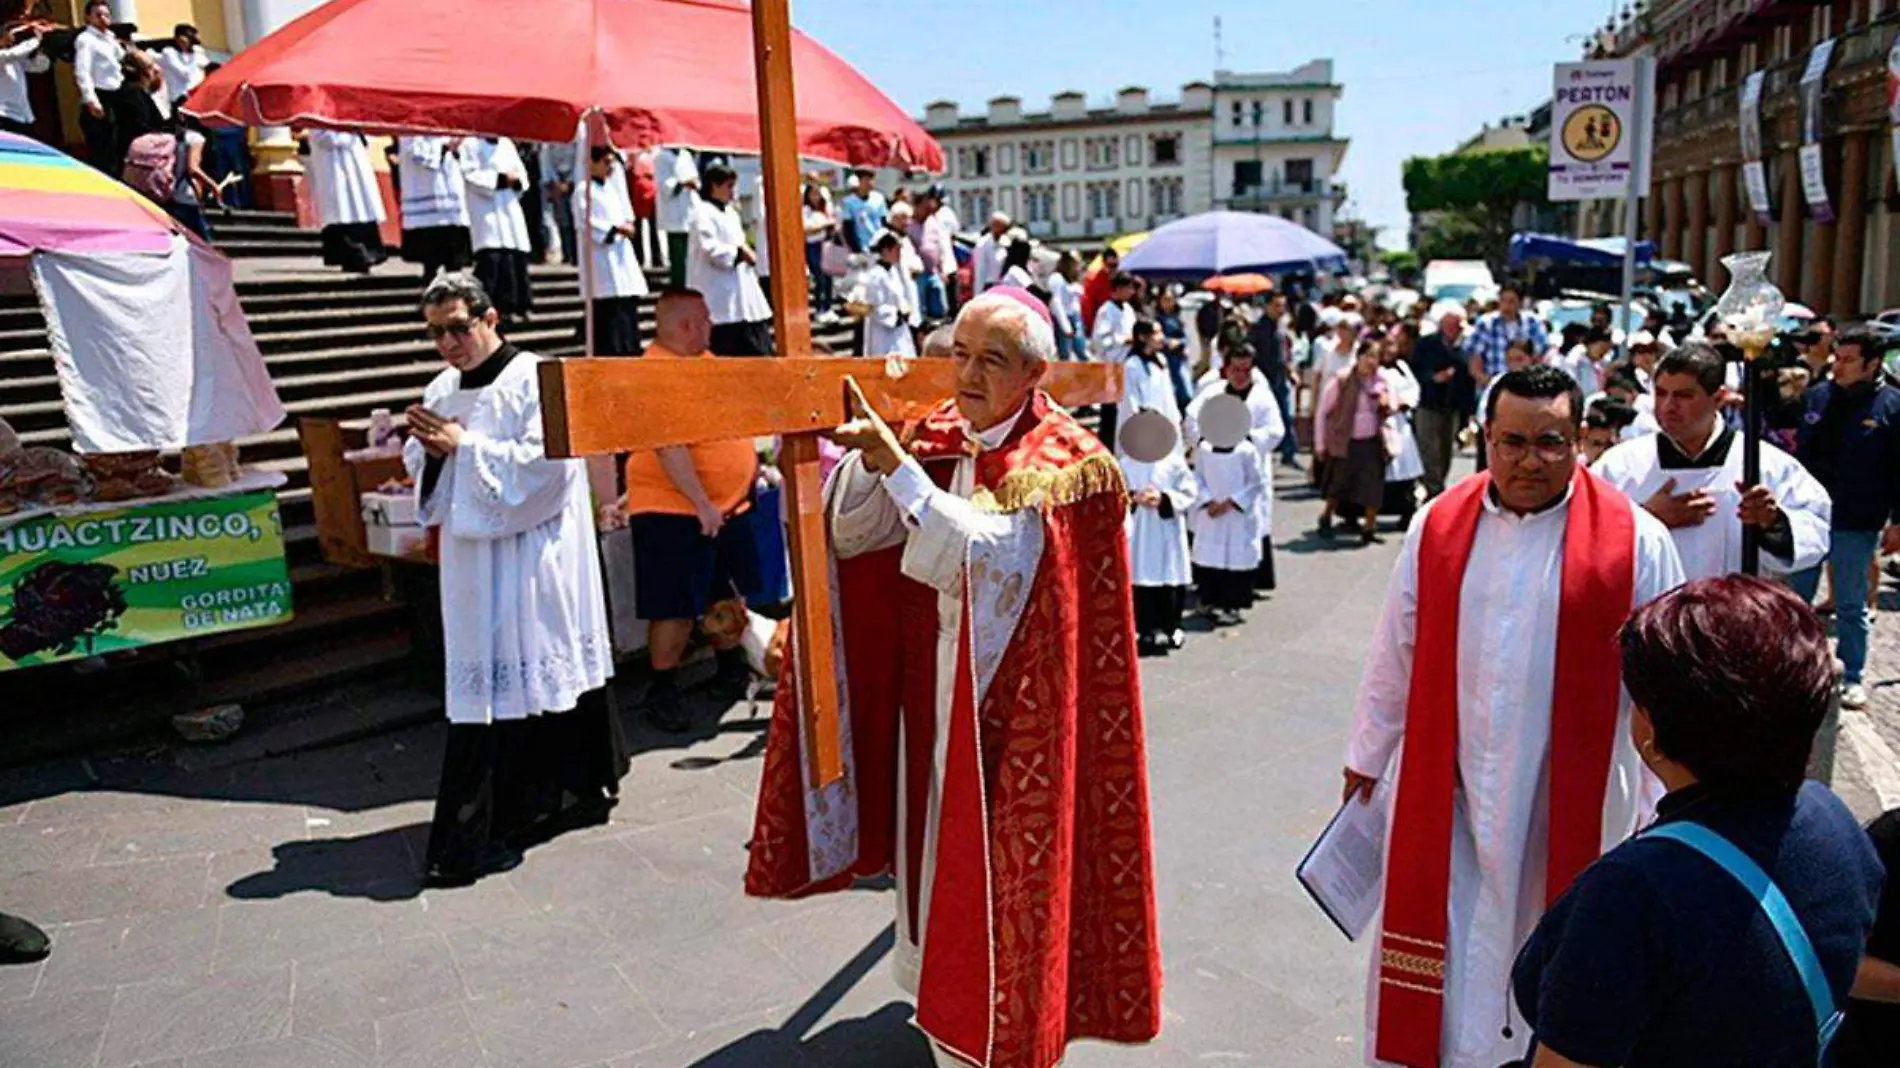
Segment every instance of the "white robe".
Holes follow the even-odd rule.
[[[1106,301],[1097,310],[1093,329],[1089,339],[1089,354],[1096,361],[1113,362],[1124,359],[1133,336],[1133,328],[1137,317],[1133,309],[1126,303]]]
[[[920,323],[918,294],[914,280],[900,264],[887,266],[880,263],[865,274],[863,300],[872,309],[865,321],[862,354],[867,356],[916,355],[913,328]]]
[[[411,230],[448,226],[468,227],[470,222],[463,174],[456,154],[449,152],[449,138],[438,136],[401,137],[399,153],[402,229]],[[463,151],[469,142],[463,141]]]
[[[987,545],[986,571],[995,583],[1013,574],[1032,579],[1040,546],[1040,513],[1032,508],[1008,515],[984,514],[967,502],[976,487],[974,459],[958,459],[948,490],[937,490],[914,462],[899,474],[883,480],[867,471],[855,451],[838,463],[825,489],[834,550],[841,560],[903,543],[901,573],[938,591],[934,750],[928,787],[917,928],[910,925],[908,864],[896,864],[896,940],[893,967],[898,985],[915,996],[923,971],[923,933],[927,928],[937,860],[937,837],[962,618],[965,562],[977,544]],[[909,856],[906,761],[899,759],[897,790],[898,858]],[[973,609],[974,642],[980,647],[994,646],[996,629],[1013,623]],[[976,436],[985,450],[1003,443],[1021,413]],[[940,1050],[933,1050],[940,1067],[963,1064]],[[901,722],[897,753],[904,752]]]
[[[1159,509],[1132,505],[1126,525],[1134,586],[1143,587],[1184,587],[1191,583],[1187,529],[1187,518],[1198,496],[1198,484],[1183,455],[1178,450],[1154,462],[1143,462],[1124,456],[1120,460],[1130,495],[1149,488],[1159,491],[1171,504],[1173,516],[1164,519]]]
[[[536,357],[526,352],[517,355],[492,384],[480,390],[460,390],[460,371],[445,369],[426,389],[422,403],[465,427],[461,446],[443,465],[432,493],[422,496],[425,451],[413,437],[404,446],[404,462],[416,483],[422,525],[441,528],[440,563],[448,720],[458,724],[485,724],[574,709],[580,696],[604,685],[614,672],[589,486],[582,460],[549,460],[545,455]]]
[[[1262,497],[1254,512],[1260,538],[1271,537],[1274,502],[1273,465],[1274,449],[1284,438],[1286,431],[1283,415],[1263,373],[1256,368],[1252,373],[1251,387],[1245,401],[1252,418],[1250,439],[1259,456],[1262,476]],[[1190,403],[1184,416],[1183,441],[1199,442],[1199,414],[1207,400],[1226,391],[1227,383],[1217,372],[1209,372],[1199,383],[1199,391]]]
[[[306,134],[310,149],[309,176],[321,226],[381,223],[386,217],[380,186],[363,136],[353,132],[315,129]]]
[[[1740,573],[1743,528],[1738,516],[1744,449],[1738,432],[1730,443],[1724,463],[1718,467],[1662,469],[1657,451],[1663,436],[1652,434],[1617,445],[1605,453],[1593,470],[1640,505],[1673,477],[1677,495],[1704,488],[1715,500],[1715,513],[1700,525],[1669,530],[1688,580]],[[1761,484],[1768,486],[1789,521],[1794,557],[1779,558],[1764,549],[1761,558],[1764,571],[1787,574],[1817,565],[1826,557],[1830,545],[1831,500],[1824,487],[1794,459],[1769,442],[1761,443]]]
[[[662,147],[655,153],[654,164],[657,185],[656,224],[663,233],[684,233],[690,229],[693,212],[699,203],[697,188],[699,174],[691,151],[683,148],[676,149]]]
[[[973,292],[980,294],[1000,281],[1004,272],[1003,263],[1007,250],[994,235],[986,231],[974,244],[971,256]]]
[[[1179,427],[1181,416],[1165,357],[1158,355],[1154,361],[1130,354],[1123,360],[1124,374],[1123,395],[1116,409],[1117,453],[1121,453],[1120,430],[1137,413],[1147,410],[1159,411]]]
[[[771,319],[772,313],[754,266],[738,260],[739,249],[747,247],[747,237],[736,206],[703,199],[693,210],[685,275],[686,287],[697,290],[705,297],[715,325],[757,322]]]
[[[1398,440],[1399,448],[1386,466],[1385,482],[1395,482],[1418,479],[1424,475],[1422,457],[1412,426],[1411,413],[1418,405],[1421,394],[1420,385],[1408,365],[1402,362],[1381,369],[1395,411],[1385,419],[1385,425]]]
[[[531,244],[527,221],[520,202],[529,176],[513,140],[501,138],[492,143],[480,138],[470,138],[463,143],[461,155],[473,248],[478,251],[492,249],[530,252]],[[499,180],[505,175],[513,177],[521,184],[513,188],[503,188]]]
[[[574,188],[571,201],[573,218],[588,220],[584,238],[591,257],[588,283],[590,299],[645,296],[649,291],[645,273],[639,262],[635,242],[616,232],[616,226],[636,221],[621,164],[616,160],[609,178],[604,181],[585,180]]]
[[[1523,1055],[1529,1031],[1509,1001],[1511,965],[1544,910],[1551,708],[1567,502],[1524,518],[1505,511],[1486,496],[1465,574],[1457,624],[1458,773],[1453,816],[1443,1068],[1492,1068]],[[1419,540],[1432,505],[1427,504],[1408,531],[1364,669],[1345,765],[1356,771],[1396,783],[1416,639]],[[1604,850],[1628,837],[1661,794],[1629,740],[1629,702],[1621,702],[1602,823]],[[1674,546],[1661,523],[1638,507],[1634,539],[1634,608],[1684,581]],[[1368,987],[1368,1057],[1376,1045],[1379,947],[1374,947]],[[1509,1018],[1515,1039],[1500,1036]]]
[[[1263,555],[1257,513],[1265,494],[1262,461],[1251,441],[1243,441],[1231,451],[1222,452],[1203,446],[1196,451],[1197,501],[1190,515],[1190,531],[1193,536],[1191,563],[1204,568],[1249,572],[1259,567]],[[1220,500],[1232,500],[1239,509],[1217,517],[1209,514],[1206,506]]]

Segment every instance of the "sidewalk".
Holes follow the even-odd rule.
[[[1858,713],[1842,711],[1834,788],[1863,820],[1900,805],[1900,592],[1893,579],[1883,573],[1880,600],[1882,610],[1873,620],[1864,683],[1871,699],[1866,711]]]

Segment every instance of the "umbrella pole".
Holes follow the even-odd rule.
[[[596,350],[595,321],[592,272],[593,182],[591,175],[593,136],[592,118],[596,109],[590,108],[582,113],[582,157],[579,164],[585,175],[585,242],[576,242],[582,246],[579,274],[583,298],[584,332],[584,355],[593,356]]]

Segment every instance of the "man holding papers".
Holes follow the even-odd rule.
[[[1491,469],[1459,484],[1426,506],[1408,533],[1364,673],[1345,768],[1346,796],[1370,803],[1381,780],[1394,795],[1386,856],[1385,906],[1369,984],[1369,1047],[1379,1063],[1419,1068],[1490,1068],[1523,1055],[1528,1037],[1509,1020],[1509,976],[1515,952],[1544,910],[1578,872],[1631,831],[1656,792],[1628,738],[1628,705],[1622,694],[1614,634],[1630,610],[1682,582],[1681,565],[1666,527],[1576,462],[1583,401],[1573,380],[1557,368],[1539,365],[1500,376],[1488,399],[1485,422]]]

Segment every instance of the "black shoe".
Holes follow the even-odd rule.
[[[686,733],[692,727],[691,718],[685,709],[676,687],[656,685],[648,694],[645,709],[645,717],[655,728],[665,733],[674,734]]]
[[[523,856],[519,851],[499,842],[491,842],[483,852],[466,865],[437,863],[429,866],[423,877],[423,887],[431,889],[445,889],[469,886],[486,876],[512,870],[522,864]]]
[[[42,960],[50,954],[51,944],[44,932],[35,925],[25,920],[8,914],[0,913],[0,965],[30,963]]]
[[[1361,541],[1362,545],[1384,544],[1385,540],[1377,533],[1376,526],[1369,526],[1361,533]]]
[[[715,699],[729,703],[743,699],[754,676],[742,650],[742,649],[721,650],[717,655],[718,668],[709,688]]]
[[[1318,537],[1329,542],[1335,538],[1335,530],[1333,521],[1329,518],[1320,518],[1316,532]]]

